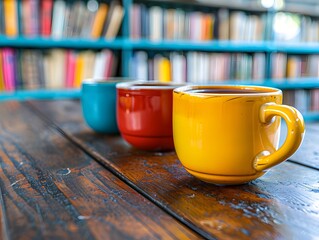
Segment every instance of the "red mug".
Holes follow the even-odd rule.
[[[121,136],[129,143],[138,149],[156,151],[167,151],[174,150],[173,134],[172,127],[172,103],[173,89],[183,85],[175,83],[165,83],[153,81],[132,81],[134,82],[120,83],[116,85],[117,93],[117,122]]]

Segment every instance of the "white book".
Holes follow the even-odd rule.
[[[253,62],[252,77],[253,81],[259,81],[265,79],[265,71],[266,61],[266,57],[264,53],[255,53],[253,56]]]
[[[185,12],[181,9],[177,9],[175,12],[175,18],[174,16],[175,22],[174,39],[177,40],[179,40],[184,39],[185,27]]]
[[[160,76],[159,69],[159,64],[161,61],[163,57],[159,54],[156,54],[154,57],[153,63],[154,71],[154,80],[158,81],[159,79],[159,74]]]
[[[58,39],[62,38],[63,34],[63,29],[65,13],[66,5],[65,6],[65,1],[61,0],[56,0],[54,3],[53,7],[52,20],[52,37]]]
[[[54,49],[50,51],[50,59],[49,66],[50,70],[49,71],[52,77],[51,76],[48,80],[48,87],[51,88],[57,89],[61,89],[65,87],[65,82],[66,74],[65,69],[66,71],[65,65],[66,67],[66,51],[62,49]]]
[[[163,39],[163,33],[162,35],[163,27],[163,11],[161,7],[156,6],[152,6],[149,10],[150,20],[150,40],[153,41],[159,41]]]
[[[106,61],[106,55],[103,51],[97,53],[96,58],[93,74],[93,78],[104,78],[105,69]]]
[[[95,63],[95,59],[96,55],[94,51],[90,50],[86,50],[84,54],[84,60],[85,62],[83,72],[83,79],[92,78],[93,76],[94,67]]]
[[[202,22],[201,24],[202,18],[202,13],[198,12],[192,12],[190,16],[190,39],[194,41],[199,41],[201,40],[202,32]]]
[[[146,52],[143,51],[139,51],[135,53],[136,67],[136,79],[139,80],[148,80],[148,57]]]
[[[246,22],[246,18],[245,13],[240,11],[236,11],[236,12],[231,13],[230,18],[230,40],[235,40],[233,41],[239,40],[243,40],[246,34],[247,34],[245,30]]]
[[[172,80],[173,82],[180,83],[186,82],[186,60],[184,55],[180,53],[172,52],[170,55],[170,60],[172,64],[171,72]]]
[[[295,105],[296,109],[297,109],[302,113],[304,113],[308,111],[309,102],[307,90],[301,89],[297,89],[299,90],[295,90]]]
[[[208,79],[209,75],[208,76],[209,70],[209,54],[207,53],[202,53],[202,54],[201,58],[202,56],[201,71],[201,83],[206,84],[204,83],[208,83]]]
[[[225,63],[225,58],[223,53],[216,53],[215,55],[214,64],[214,68],[211,70],[215,73],[214,76],[214,82],[218,82],[222,81],[224,77]]]
[[[187,62],[187,82],[194,83],[198,82],[197,81],[197,80],[196,58],[197,53],[195,52],[189,51],[186,56]]]

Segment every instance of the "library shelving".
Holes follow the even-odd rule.
[[[73,3],[79,2],[95,7],[95,15],[101,5],[106,4],[109,12],[114,12],[114,2],[121,5],[123,15],[118,15],[121,21],[116,23],[118,29],[115,36],[105,39],[105,25],[101,25],[100,36],[63,34],[63,29],[58,37],[51,34],[44,36],[40,31],[32,35],[25,33],[20,20],[17,34],[12,36],[5,32],[4,20],[6,13],[0,21],[0,50],[9,48],[18,52],[26,50],[46,52],[58,50],[73,51],[75,55],[90,51],[97,55],[104,50],[110,50],[117,61],[110,76],[119,76],[144,79],[161,78],[165,81],[178,77],[182,73],[171,73],[177,69],[183,71],[185,81],[192,82],[192,77],[199,72],[210,68],[211,64],[226,56],[226,63],[237,70],[230,75],[223,76],[218,79],[209,79],[217,76],[213,72],[210,76],[202,75],[196,83],[203,84],[252,84],[276,87],[291,93],[302,89],[306,97],[303,101],[309,105],[309,109],[304,109],[303,114],[307,120],[319,120],[319,110],[318,105],[311,102],[318,100],[319,78],[319,49],[319,40],[312,36],[307,38],[311,31],[305,32],[306,28],[319,33],[318,15],[312,6],[304,6],[300,7],[295,4],[287,4],[281,9],[262,6],[260,1],[228,1],[166,0],[162,1],[150,0],[124,0],[120,2],[115,0],[103,1],[91,0],[69,1]],[[80,98],[79,84],[76,85],[55,87],[47,89],[44,85],[27,89],[16,89],[0,92],[0,100],[6,100],[13,99],[22,100],[30,98]],[[290,40],[285,38],[274,29],[274,21],[283,16],[277,14],[283,14],[299,27],[299,33]],[[206,67],[198,66],[193,69],[193,75],[187,75],[184,65],[188,65],[197,60]],[[21,17],[24,0],[8,0],[16,4],[17,12],[17,17]],[[54,4],[63,2],[66,7],[68,1],[56,0],[43,1],[51,3],[52,32],[53,30]],[[223,21],[228,21],[228,28],[225,35],[222,26]],[[154,75],[157,70],[167,72],[159,77]],[[137,65],[136,57],[142,57],[142,66]],[[169,27],[172,22],[178,22],[173,29]],[[297,94],[296,100],[300,101],[302,93]],[[5,13],[3,4],[0,4],[0,10]],[[201,29],[194,29],[194,24],[199,25]],[[105,23],[109,22],[105,13],[104,17]],[[42,1],[28,0],[38,4]],[[237,26],[241,32],[233,30]],[[243,30],[242,26],[251,26]],[[239,70],[248,68],[243,73]],[[73,9],[75,13],[82,11]],[[154,65],[160,62],[159,66]]]

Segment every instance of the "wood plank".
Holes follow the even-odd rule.
[[[35,115],[39,110],[50,121],[54,121],[56,125],[77,144],[81,146],[99,161],[116,174],[130,182],[134,188],[138,189],[160,206],[164,208],[183,222],[194,229],[207,232],[212,237],[223,239],[311,239],[317,237],[319,226],[319,175],[317,170],[292,163],[286,162],[274,168],[261,178],[249,184],[238,186],[220,187],[204,183],[190,176],[182,167],[174,152],[166,153],[154,152],[145,152],[137,150],[126,144],[120,136],[111,136],[97,134],[90,130],[83,121],[79,101],[61,101],[59,102],[32,102],[31,108],[35,108]]]
[[[319,123],[306,123],[306,130],[303,142],[299,149],[296,152],[296,153],[291,156],[289,160],[290,161],[307,166],[311,167],[315,169],[319,170],[319,144],[318,146],[319,140]],[[281,137],[280,142],[282,143],[287,133],[287,129],[285,125],[286,124],[283,124],[281,133]]]
[[[173,239],[182,238],[190,239],[199,238],[199,236],[135,191],[80,149],[54,128],[50,126],[24,106],[17,102],[0,103],[0,204],[1,234],[0,239],[155,239],[162,238]]]

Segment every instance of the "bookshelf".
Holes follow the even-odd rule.
[[[112,76],[135,77],[137,67],[132,64],[137,53],[143,53],[147,61],[161,54],[170,61],[165,64],[170,63],[171,53],[176,53],[177,57],[184,57],[187,62],[187,53],[200,53],[199,60],[215,58],[214,54],[231,54],[230,59],[234,58],[237,61],[246,61],[251,71],[236,79],[236,73],[230,78],[224,79],[218,82],[212,81],[206,82],[213,84],[217,83],[234,84],[250,84],[271,86],[292,92],[292,90],[305,90],[311,98],[318,99],[312,95],[319,94],[312,90],[319,89],[319,75],[309,74],[299,76],[293,71],[288,78],[286,74],[287,68],[282,69],[280,77],[274,77],[274,56],[282,54],[286,61],[290,63],[296,61],[301,67],[304,57],[319,55],[319,41],[277,41],[272,30],[274,17],[278,13],[291,13],[303,20],[302,16],[308,16],[306,23],[310,19],[315,24],[319,16],[313,7],[301,6],[294,4],[288,4],[280,10],[262,7],[259,1],[248,1],[182,0],[122,0],[121,4],[124,14],[116,37],[105,39],[101,33],[100,37],[88,37],[84,35],[58,35],[61,37],[44,36],[39,33],[31,35],[23,34],[22,25],[18,28],[19,33],[14,36],[10,36],[4,32],[4,26],[0,19],[0,49],[9,48],[21,51],[28,49],[43,51],[48,51],[57,49],[66,51],[71,50],[75,52],[90,51],[99,52],[106,48],[116,55],[117,63]],[[132,36],[133,28],[137,26],[132,25],[133,6],[143,6],[143,11],[153,9],[155,16],[157,10],[164,11],[168,15],[173,13],[169,9],[180,9],[178,14],[184,19],[187,14],[188,20],[192,18],[195,22],[202,17],[206,19],[207,24],[216,24],[216,19],[208,18],[205,14],[212,14],[216,17],[221,9],[228,11],[228,17],[234,13],[235,19],[245,18],[254,23],[262,21],[263,25],[262,32],[260,39],[248,39],[237,39],[238,33],[228,37],[228,39],[221,39],[214,30],[206,35],[205,39],[196,39],[190,40],[180,36],[171,37],[168,29],[166,36],[162,31],[162,36],[158,39],[150,37],[150,29],[146,30],[147,26],[141,27],[139,37]],[[13,99],[22,100],[30,98],[80,98],[79,86],[72,86],[49,89],[40,86],[35,89],[17,89],[13,91],[0,91],[0,100],[6,100]],[[253,72],[254,54],[259,54],[263,55],[260,65],[264,65],[257,79],[252,79],[251,75]],[[303,113],[307,120],[319,120],[319,110],[316,105],[315,111],[310,109]],[[16,0],[17,6],[17,15],[21,14],[22,0]],[[96,2],[105,2],[109,8],[114,0]],[[237,68],[243,68],[247,65],[241,65]],[[89,0],[84,0],[80,2],[88,3]],[[184,76],[188,82],[190,77]],[[4,11],[2,7],[0,3],[0,10]],[[53,18],[53,4],[51,12]],[[145,11],[142,19],[145,20]],[[65,1],[57,0],[61,2],[73,2]],[[53,22],[51,28],[53,32]],[[38,2],[37,0],[28,0]],[[201,78],[205,78],[204,74]]]

